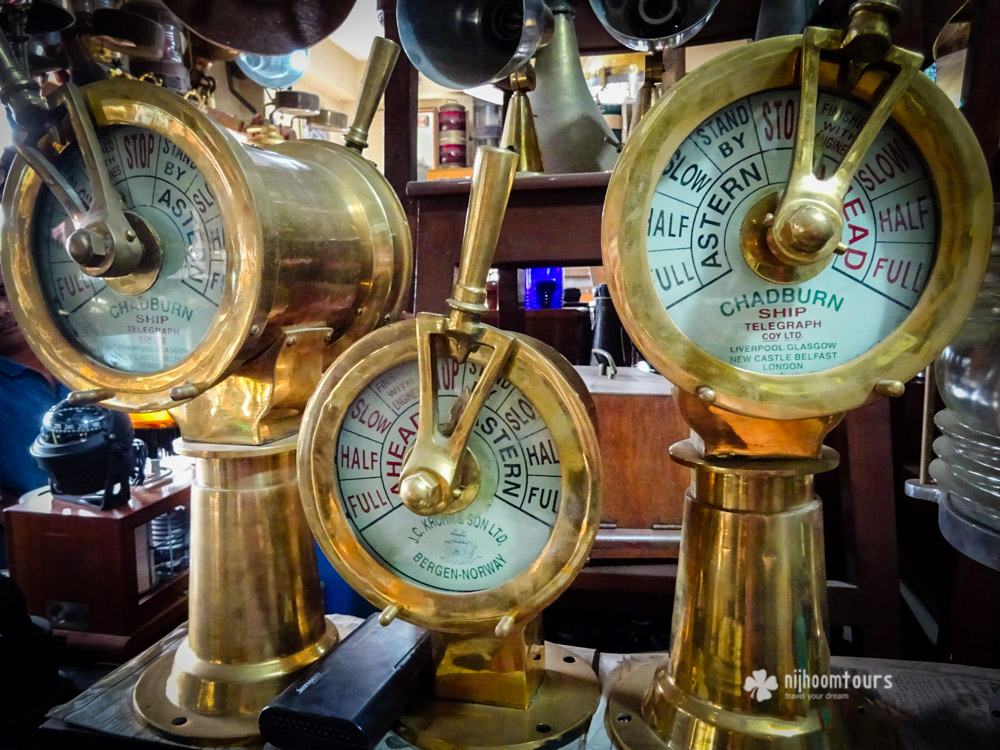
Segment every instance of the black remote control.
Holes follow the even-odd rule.
[[[431,648],[429,631],[398,620],[385,627],[378,624],[378,615],[372,615],[296,682],[286,689],[260,714],[259,725],[265,740],[278,747],[299,750],[332,750],[336,748],[356,748],[368,750],[374,748],[415,696],[421,695],[432,689]]]

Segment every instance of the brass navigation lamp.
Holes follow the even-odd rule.
[[[379,621],[388,626],[396,618],[433,630],[434,695],[419,697],[396,728],[405,739],[422,748],[459,747],[504,748],[562,747],[583,737],[600,698],[595,674],[568,650],[542,642],[539,615],[570,583],[587,558],[599,523],[599,459],[590,397],[580,377],[560,355],[541,342],[484,325],[486,280],[518,160],[514,152],[485,146],[477,151],[460,269],[447,316],[423,313],[370,334],[342,355],[324,377],[308,406],[299,446],[299,474],[307,518],[321,546],[343,578],[382,611]]]
[[[170,409],[182,432],[177,452],[196,458],[196,481],[193,487],[189,632],[179,649],[150,664],[135,691],[135,709],[154,728],[184,740],[215,745],[242,741],[257,734],[257,713],[302,669],[335,644],[338,632],[324,617],[313,543],[300,504],[295,473],[296,434],[306,402],[327,366],[354,341],[397,316],[411,277],[411,240],[403,209],[388,183],[362,155],[371,121],[398,53],[397,45],[378,39],[369,62],[355,119],[342,146],[315,139],[247,148],[186,100],[152,84],[120,79],[61,89],[39,107],[63,105],[66,122],[35,141],[23,136],[4,191],[3,271],[14,313],[34,351],[55,376],[75,390],[70,400],[135,412]]]
[[[678,388],[679,407],[695,434],[671,448],[671,458],[693,470],[685,508],[670,656],[666,662],[628,672],[611,692],[605,723],[618,748],[756,748],[883,747],[882,740],[857,737],[851,713],[842,713],[825,690],[809,690],[812,677],[827,678],[831,663],[824,628],[826,597],[821,506],[813,491],[813,475],[834,468],[839,457],[822,442],[845,412],[881,396],[895,396],[955,335],[974,301],[989,251],[992,195],[985,162],[969,127],[949,99],[918,71],[919,56],[892,46],[887,31],[896,3],[856,2],[847,32],[810,28],[803,34],[760,41],[704,65],[665,92],[627,144],[609,185],[603,224],[604,261],[613,298],[629,334],[646,357]]]

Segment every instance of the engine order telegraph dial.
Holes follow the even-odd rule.
[[[815,66],[814,108],[802,111],[802,37],[771,39],[712,61],[681,80],[654,108],[627,145],[612,178],[605,207],[602,243],[611,292],[628,331],[652,363],[685,391],[706,393],[713,403],[743,414],[784,419],[836,413],[865,403],[882,383],[909,380],[955,332],[973,298],[988,249],[990,191],[982,156],[964,119],[932,82],[917,74],[893,105],[879,106],[889,85],[877,67],[848,77],[836,62],[824,59]],[[820,217],[840,235],[812,258],[783,257],[772,240],[779,231],[806,247],[830,241],[809,237],[817,225],[793,220],[779,226],[781,201],[815,196],[848,166],[854,171],[845,183],[835,222]],[[880,129],[865,127],[877,111],[888,118]],[[799,168],[800,178],[792,192],[789,177]],[[800,163],[808,149],[810,164]]]
[[[572,369],[559,363],[557,354],[542,343],[520,336],[507,365],[489,390],[468,435],[456,482],[465,489],[454,511],[426,515],[411,510],[403,500],[401,484],[420,429],[419,376],[416,321],[395,323],[360,340],[328,370],[307,409],[299,447],[299,475],[307,517],[322,548],[346,581],[379,607],[399,606],[402,618],[430,628],[473,629],[493,625],[504,616],[530,617],[552,600],[584,561],[598,523],[598,461],[586,388]],[[435,359],[440,428],[445,432],[489,366],[490,350],[483,348],[461,364],[443,349]]]
[[[683,333],[724,362],[758,373],[811,373],[828,369],[864,354],[899,326],[915,306],[933,268],[939,232],[938,199],[924,161],[903,131],[891,124],[882,129],[852,181],[844,207],[843,251],[814,277],[787,285],[745,255],[743,235],[774,206],[788,182],[801,92],[796,89],[778,89],[743,98],[705,119],[673,154],[653,193],[647,231],[649,270],[659,299]],[[819,96],[817,124],[823,147],[818,173],[833,172],[871,112],[863,103],[825,92]]]
[[[47,137],[22,149],[4,186],[2,260],[14,311],[35,353],[64,384],[114,408],[145,412],[180,405],[212,387],[297,328],[325,342],[319,357],[327,364],[353,341],[398,314],[412,268],[410,237],[402,207],[386,181],[359,155],[387,73],[371,76],[346,146],[307,139],[266,148],[247,148],[188,101],[152,84],[128,80],[102,81],[80,89],[66,85],[51,96],[63,96],[73,137],[56,144]]]
[[[417,434],[419,419],[419,375],[416,360],[394,366],[368,384],[347,408],[335,448],[338,494],[343,512],[366,550],[393,572],[412,583],[432,589],[456,592],[482,591],[507,582],[531,566],[547,543],[558,514],[563,471],[552,432],[542,419],[538,408],[511,381],[501,378],[492,389],[474,425],[467,446],[477,463],[479,489],[475,500],[463,510],[447,515],[419,516],[408,510],[399,497],[402,466]],[[438,360],[439,401],[447,415],[463,392],[474,387],[483,369],[473,361]]]
[[[137,216],[157,234],[163,252],[162,265],[151,288],[135,296],[115,289],[104,279],[85,274],[67,252],[65,242],[74,229],[72,221],[51,192],[45,191],[38,202],[34,239],[42,288],[50,315],[83,351],[111,368],[132,373],[150,373],[168,368],[187,356],[203,338],[219,309],[226,280],[225,233],[219,208],[203,174],[181,147],[162,135],[132,125],[103,129],[99,138],[103,162],[128,214]],[[90,185],[79,149],[72,147],[62,154],[57,167],[88,204]]]

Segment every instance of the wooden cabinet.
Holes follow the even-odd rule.
[[[56,634],[66,639],[70,646],[96,651],[110,658],[129,658],[187,618],[187,568],[159,582],[150,581],[148,541],[150,521],[176,508],[189,506],[193,466],[185,459],[171,458],[175,473],[166,482],[150,487],[133,487],[131,502],[114,510],[101,511],[53,498],[47,487],[27,493],[21,502],[4,510],[10,574],[24,593],[29,613],[49,620]]]

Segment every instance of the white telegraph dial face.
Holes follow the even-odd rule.
[[[105,166],[126,210],[140,215],[156,233],[162,249],[162,268],[156,281],[147,292],[133,296],[113,290],[101,279],[85,275],[69,255],[64,242],[73,229],[70,219],[50,192],[43,189],[35,216],[34,243],[42,289],[52,315],[68,337],[83,351],[113,369],[133,373],[146,373],[164,370],[186,357],[202,339],[218,311],[225,284],[225,239],[218,205],[205,180],[190,158],[168,138],[137,127],[119,126],[98,131]],[[89,183],[80,153],[74,150],[60,164],[60,169],[88,206],[91,200]]]
[[[774,375],[801,374],[827,370],[864,354],[899,326],[914,307],[934,266],[939,230],[937,198],[926,166],[906,136],[890,122],[880,133],[860,165],[845,199],[843,243],[848,249],[815,277],[800,284],[777,284],[759,277],[748,265],[740,249],[740,230],[748,211],[766,195],[783,190],[788,180],[797,127],[800,94],[797,88],[759,93],[739,100],[704,120],[673,154],[655,190],[648,219],[647,254],[654,288],[673,321],[692,341],[722,361],[745,370]],[[824,153],[818,175],[831,175],[868,117],[869,110],[851,99],[820,92],[817,110],[817,128]]]
[[[416,360],[394,366],[367,385],[350,405],[338,435],[335,462],[340,503],[353,531],[369,553],[394,575],[428,589],[451,592],[470,592],[494,588],[514,578],[537,559],[548,540],[561,502],[561,467],[552,435],[533,404],[508,381],[499,379],[481,411],[467,444],[479,464],[480,489],[475,500],[464,510],[450,515],[421,516],[408,510],[398,497],[400,474],[407,449],[414,442],[418,425],[419,379]],[[447,422],[455,399],[478,380],[482,368],[471,362],[460,365],[452,359],[439,358],[439,417]]]

